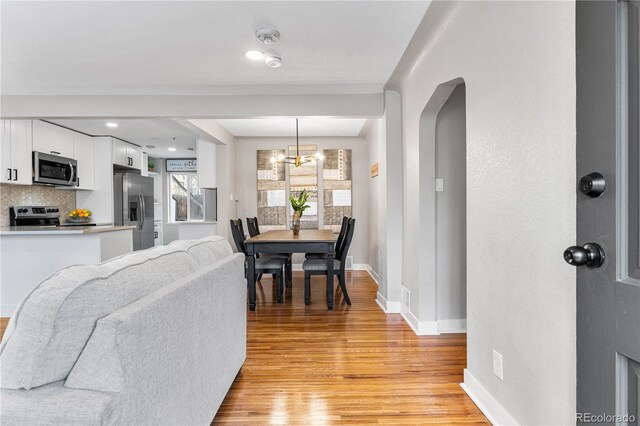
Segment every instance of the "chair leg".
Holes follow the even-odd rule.
[[[257,281],[261,281],[262,277],[262,275],[264,274],[260,273],[257,278]]]
[[[283,286],[282,271],[278,270],[274,275],[276,276],[277,282],[276,289],[277,287],[277,301],[278,303],[282,303]]]
[[[304,292],[305,294],[305,305],[309,305],[310,303],[310,275],[309,273],[305,271],[305,282],[304,280],[305,288]]]
[[[285,264],[286,272],[286,286],[291,288],[292,284],[292,258],[289,258],[287,263]]]
[[[346,287],[345,274],[344,270],[341,270],[338,274],[338,278],[341,289],[346,302],[349,306],[351,303]]]

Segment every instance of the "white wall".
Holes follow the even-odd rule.
[[[378,219],[379,213],[378,205],[380,197],[379,181],[381,180],[380,175],[372,178],[369,174],[368,183],[368,200],[367,204],[368,212],[368,227],[367,231],[368,237],[368,262],[373,272],[378,276],[380,271],[379,261],[381,249],[379,239],[379,223]],[[365,139],[367,144],[369,166],[380,162],[380,148],[381,134],[380,136],[381,119],[368,119],[361,133],[361,137]]]
[[[301,137],[300,144],[310,144],[317,145],[318,150],[343,148],[352,150],[352,215],[356,220],[356,227],[349,255],[353,257],[354,264],[368,264],[368,205],[368,184],[369,168],[368,149],[366,141],[360,138],[352,137],[333,137],[329,138]],[[236,215],[244,221],[247,217],[257,216],[257,150],[264,149],[286,149],[291,145],[295,145],[295,138],[236,138],[236,168],[237,178],[236,182],[239,199]],[[298,256],[294,258],[294,263],[301,263],[302,258]],[[322,177],[320,166],[318,175],[320,181]]]
[[[452,328],[456,331],[465,330],[463,325],[466,318],[466,262],[466,149],[465,90],[464,85],[458,85],[437,115],[435,134],[436,152],[436,178],[444,180],[444,191],[436,193],[436,315],[440,331],[444,328],[441,324],[457,325]]]
[[[434,294],[425,290],[434,284],[427,280],[428,270],[419,267],[427,261],[416,245],[424,235],[426,209],[433,208],[435,195],[433,178],[434,170],[428,166],[433,147],[420,145],[420,117],[439,84],[461,77],[466,84],[467,115],[468,341],[468,364],[465,384],[485,406],[493,407],[494,420],[530,424],[571,424],[575,422],[575,310],[575,270],[563,264],[562,250],[575,241],[575,141],[575,2],[433,2],[389,84],[402,92],[404,171],[403,283],[412,291],[411,313],[422,321],[434,318],[430,308]],[[504,382],[492,374],[492,349],[504,355]]]

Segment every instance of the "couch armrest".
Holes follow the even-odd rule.
[[[211,421],[246,357],[246,281],[244,277],[244,254],[234,254],[138,300],[98,321],[96,329],[66,381],[65,387],[118,392],[122,392],[123,416],[129,423],[148,424],[207,424]]]

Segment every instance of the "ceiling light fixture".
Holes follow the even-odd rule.
[[[169,147],[168,150],[173,152],[177,150],[175,147]]]
[[[107,127],[112,128],[117,128],[118,126],[118,124],[114,122],[107,122],[106,125]]]
[[[277,43],[280,37],[279,31],[272,29],[263,28],[259,28],[255,33],[258,39],[264,44],[269,45]]]
[[[273,68],[278,68],[282,66],[282,61],[280,57],[274,55],[270,55],[265,57],[265,63],[268,67]]]
[[[245,57],[251,60],[259,60],[263,59],[265,55],[262,51],[254,50],[250,50],[245,52]]]
[[[274,156],[270,159],[271,163],[281,163],[292,164],[297,168],[304,164],[311,163],[324,158],[323,155],[318,152],[312,155],[307,155],[301,156],[299,152],[299,134],[298,129],[299,127],[298,120],[296,117],[296,156],[285,156],[281,154],[277,158]]]

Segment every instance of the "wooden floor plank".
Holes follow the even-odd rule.
[[[272,279],[264,279],[257,289],[257,311],[248,313],[247,360],[211,424],[290,424],[294,425],[359,424],[490,424],[459,386],[466,363],[466,335],[416,336],[399,314],[384,314],[375,302],[377,286],[365,271],[355,271],[347,274],[347,284],[352,303],[351,308],[345,304],[341,292],[336,289],[334,311],[326,311],[323,277],[312,277],[312,305],[304,306],[303,277],[300,272],[294,273],[293,289],[287,289],[284,303],[276,304]],[[8,319],[0,317],[0,335],[4,333]]]
[[[339,290],[334,293],[336,306],[333,311],[326,311],[323,277],[312,277],[312,305],[304,306],[303,273],[295,272],[293,289],[287,289],[284,304],[276,304],[273,280],[265,278],[257,287],[257,311],[248,313],[247,359],[212,424],[292,424],[296,425],[335,424],[490,424],[460,387],[466,362],[466,335],[416,336],[399,314],[384,314],[375,302],[377,285],[365,271],[355,271],[346,275],[352,307],[346,305]]]

